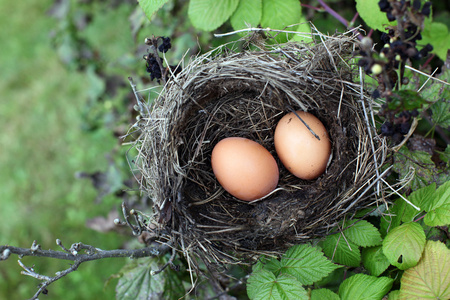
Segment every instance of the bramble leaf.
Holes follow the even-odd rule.
[[[264,270],[259,270],[259,271],[252,273],[249,278],[247,284],[247,294],[251,300],[281,299],[286,300],[294,300],[298,299],[301,300],[305,299],[305,300],[309,299],[306,291],[302,286],[300,282],[295,279],[296,278],[287,274],[283,274],[277,277],[271,272]]]
[[[398,290],[393,290],[395,291],[391,291],[388,296],[388,300],[399,300],[400,298],[400,291]]]
[[[440,155],[440,159],[444,162],[446,163],[446,167],[449,168],[450,168],[450,144],[446,147],[445,151],[435,151],[438,152]]]
[[[380,8],[378,4],[379,0],[356,0],[356,8],[360,16],[369,27],[379,30],[383,32],[388,31],[385,29],[386,25],[392,25],[397,22],[390,23],[387,17],[385,12],[381,12]]]
[[[405,270],[414,266],[417,264],[422,254],[426,240],[425,234],[423,229],[419,224],[412,222],[405,223],[395,228],[389,232],[383,241],[383,253],[391,264],[402,270]]]
[[[281,260],[281,274],[288,274],[294,276],[302,285],[310,285],[320,280],[339,267],[327,259],[320,250],[307,244],[297,245],[292,247],[286,251]]]
[[[433,52],[437,54],[437,55],[441,60],[445,61],[447,57],[447,50],[450,49],[450,39],[448,39],[449,31],[446,25],[442,23],[436,22],[431,22],[428,18],[424,23],[425,26],[422,32],[422,38],[421,43],[425,44],[430,43],[433,47]]]
[[[422,258],[416,266],[405,271],[401,279],[400,299],[450,299],[450,250],[442,242],[436,241],[428,241],[425,247]]]
[[[373,247],[362,249],[362,261],[365,268],[369,271],[372,276],[378,276],[384,272],[388,268],[390,264],[388,260],[384,254],[381,246],[377,246]]]
[[[360,246],[365,247],[380,245],[382,241],[380,233],[377,228],[370,223],[364,220],[353,220],[345,222],[344,228],[350,225],[353,225],[344,230],[344,235],[356,244]]]
[[[220,1],[212,0],[190,0],[188,10],[188,15],[192,23],[196,28],[207,31],[212,31],[216,29],[220,26],[227,21],[234,12],[239,4],[239,0],[224,0]]]
[[[274,0],[262,0],[262,9],[261,26],[264,28],[268,27],[272,29],[284,29],[290,25],[296,24],[299,22],[301,15],[301,8],[299,0],[286,0],[282,1]],[[284,39],[285,35],[282,34],[277,36]]]
[[[425,216],[424,221],[426,225],[431,226],[444,226],[450,224],[450,180],[439,187],[435,192],[431,200],[430,206],[425,210],[428,212]]]
[[[244,29],[249,27],[256,27],[260,23],[262,14],[262,0],[247,0],[243,1],[240,1],[235,11],[230,19],[231,24],[234,30]]]
[[[127,300],[144,299],[159,299],[163,298],[170,299],[182,297],[185,293],[183,286],[181,281],[175,272],[170,270],[155,275],[151,275],[151,270],[159,270],[158,259],[150,257],[133,260],[121,270],[122,275],[117,284],[116,289],[116,295],[117,299]]]
[[[414,216],[420,213],[410,205],[400,198],[395,201],[393,205],[391,205],[386,213],[381,217],[380,228],[380,232],[383,237],[387,235],[388,232],[401,224],[401,222],[408,222],[413,221]]]
[[[343,281],[339,288],[339,293],[340,299],[345,300],[349,300],[362,299],[369,300],[371,299],[376,300],[380,300],[391,288],[393,283],[393,279],[385,277],[376,277],[364,274],[356,274]]]
[[[151,20],[152,16],[166,3],[170,0],[139,0],[138,2],[148,19]]]
[[[337,294],[330,290],[325,288],[320,288],[322,289],[315,289],[311,291],[311,296],[310,300],[340,300],[339,296]]]
[[[423,151],[411,151],[405,147],[402,147],[398,152],[394,154],[394,159],[393,170],[398,173],[402,177],[406,176],[410,172],[414,172],[413,178],[408,185],[409,185],[413,191],[426,186],[434,182],[438,185],[450,180],[450,174],[448,173],[444,174],[437,169],[431,158],[431,154]]]
[[[422,209],[422,210],[429,211],[433,204],[433,198],[435,198],[436,185],[437,184],[433,183],[429,185],[419,189],[415,191],[408,196],[408,200],[409,200],[414,204]],[[403,221],[406,222],[408,221]]]
[[[352,267],[359,267],[361,260],[361,254],[358,246],[349,240],[346,241],[342,235],[343,234],[334,234],[326,237],[326,238],[321,244],[321,245],[326,256],[330,258],[337,263]]]
[[[276,275],[277,275],[281,268],[281,263],[278,259],[274,258],[270,258],[263,256],[261,256],[256,264],[253,266],[252,271],[254,272],[263,269],[272,272]]]
[[[450,102],[443,99],[439,100],[431,105],[430,108],[432,112],[432,119],[436,125],[437,125],[443,128],[447,128],[450,127]]]

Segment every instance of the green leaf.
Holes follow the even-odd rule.
[[[252,273],[249,278],[247,284],[247,294],[251,300],[266,300],[274,299],[293,300],[297,299],[301,300],[305,299],[305,300],[309,299],[306,291],[302,286],[300,282],[295,279],[296,278],[287,274],[283,274],[277,277],[271,272],[264,270],[259,270],[259,271]]]
[[[174,271],[162,272],[156,275],[152,276],[150,271],[159,269],[158,259],[147,257],[149,258],[144,258],[133,260],[121,270],[122,275],[117,284],[116,289],[116,298],[123,300],[148,299],[165,299],[182,297],[186,293],[180,280]]]
[[[422,37],[421,44],[425,45],[425,44],[429,43],[434,47],[432,52],[437,54],[437,55],[441,60],[445,61],[447,57],[447,50],[450,49],[450,39],[448,38],[449,34],[448,28],[445,24],[436,22],[431,22],[428,18],[424,23],[425,26],[422,32]]]
[[[391,205],[386,213],[381,217],[380,228],[380,232],[383,237],[387,235],[388,232],[401,224],[401,222],[409,222],[414,220],[414,216],[416,216],[419,212],[410,205],[400,198],[395,201],[393,205]]]
[[[395,291],[391,291],[388,296],[388,300],[399,300],[400,298],[400,291],[398,290],[393,290]]]
[[[423,151],[411,151],[405,147],[402,147],[398,152],[394,154],[394,159],[393,170],[398,173],[402,177],[406,176],[410,172],[414,172],[413,178],[408,185],[413,191],[429,185],[434,182],[439,185],[450,179],[450,174],[441,174],[443,171],[438,170],[431,158],[431,154]]]
[[[379,0],[356,0],[356,8],[360,16],[369,27],[385,32],[387,31],[385,28],[387,24],[393,25],[397,22],[390,23],[387,18],[386,13],[381,12],[380,8],[378,4]]]
[[[189,2],[188,15],[192,23],[196,28],[207,31],[212,31],[216,29],[228,20],[228,19],[233,13],[236,9],[239,3],[239,0],[223,0],[219,1],[213,0],[192,0]]]
[[[299,22],[301,15],[301,10],[300,1],[296,0],[286,0],[282,1],[276,0],[262,0],[262,9],[261,26],[264,28],[268,27],[272,29],[285,29],[286,26],[297,24]],[[281,34],[280,37],[284,37],[286,35]]]
[[[362,249],[362,261],[365,268],[369,271],[371,275],[376,276],[380,275],[388,268],[390,264],[388,260],[384,254],[381,246],[377,246],[373,247]]]
[[[138,2],[148,19],[151,20],[152,16],[166,3],[170,0],[139,0]]]
[[[385,294],[387,294],[391,288],[393,283],[393,279],[385,277],[380,277],[378,278],[373,276],[362,274],[356,274],[343,281],[339,288],[339,293],[340,299],[345,300],[354,300],[358,299],[371,300],[381,300]]]
[[[261,256],[256,264],[253,266],[252,271],[254,272],[263,269],[274,273],[274,274],[278,275],[278,273],[281,269],[281,262],[275,258],[270,258],[263,256]]]
[[[435,191],[435,184],[431,184],[430,186],[423,188],[411,194],[409,198],[419,204],[427,213],[424,219],[425,224],[429,226],[444,226],[450,224],[450,180],[442,185]]]
[[[412,110],[421,108],[425,104],[431,102],[424,99],[418,92],[410,90],[401,90],[393,92],[391,101],[388,102],[388,106],[389,110]]]
[[[241,0],[238,5],[235,11],[230,19],[231,24],[234,30],[244,29],[250,27],[256,27],[260,23],[262,14],[262,0]]]
[[[445,151],[435,151],[440,154],[440,159],[444,162],[446,163],[446,167],[449,168],[450,168],[450,144],[446,147]]]
[[[302,245],[297,245],[292,247],[286,251],[281,260],[281,272],[284,274],[288,274],[294,276],[302,285],[310,285],[326,276],[339,267],[328,260],[318,248],[305,244]]]
[[[432,118],[435,124],[443,128],[447,128],[450,127],[450,102],[446,101],[442,99],[442,100],[436,102],[431,105],[430,108],[432,112]]]
[[[436,241],[428,241],[420,261],[416,266],[405,271],[401,279],[400,299],[450,299],[450,250],[442,242]]]
[[[364,220],[352,220],[345,223],[344,228],[350,225],[353,225],[343,231],[343,232],[346,237],[359,246],[366,247],[380,245],[382,241],[380,233],[377,228],[370,223]]]
[[[397,227],[390,231],[383,241],[383,253],[391,264],[402,270],[405,270],[414,266],[417,264],[422,254],[426,240],[424,230],[418,223],[410,222]]]
[[[347,242],[341,234],[334,234],[326,237],[326,238],[321,244],[324,253],[330,258],[337,263],[352,267],[359,267],[361,260],[361,254],[358,245],[355,244],[347,239]]]
[[[313,37],[311,33],[311,28],[310,23],[302,13],[300,20],[298,22],[299,24],[295,30],[300,33],[302,34],[296,34],[292,37],[291,41],[304,42],[309,42],[313,40]]]
[[[339,296],[337,294],[330,290],[328,289],[323,288],[319,289],[315,289],[311,291],[311,296],[310,300],[340,300]]]
[[[421,208],[422,210],[429,211],[433,205],[433,198],[435,198],[436,185],[437,184],[433,183],[425,187],[419,189],[415,191],[408,196],[408,200],[409,200],[414,204]]]

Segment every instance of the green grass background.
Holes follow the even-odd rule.
[[[106,168],[107,164],[104,154],[118,145],[107,129],[90,132],[83,131],[81,113],[86,102],[88,79],[80,74],[66,69],[60,62],[50,43],[49,34],[58,22],[45,14],[52,4],[51,0],[39,0],[17,1],[0,0],[0,221],[0,245],[7,244],[28,248],[35,239],[43,248],[59,250],[55,243],[57,237],[68,247],[75,242],[83,242],[104,249],[119,248],[127,238],[114,233],[102,234],[85,227],[86,219],[101,215],[105,216],[112,207],[120,204],[120,200],[109,196],[100,204],[94,204],[96,193],[88,180],[75,180],[74,173],[78,171],[93,171]],[[114,281],[104,289],[104,284],[110,275],[116,273],[126,263],[124,258],[85,263],[75,272],[51,285],[47,296],[42,295],[40,299],[114,299]],[[20,274],[21,270],[17,263],[17,256],[13,255],[6,261],[0,262],[0,299],[28,299],[35,293],[38,280]],[[29,266],[34,264],[36,271],[51,276],[57,271],[67,268],[69,262],[35,258],[24,258],[23,262]],[[122,21],[108,21],[107,26],[100,26],[97,33],[107,41],[109,37],[125,31],[129,31],[126,18]],[[106,43],[102,45],[112,57],[118,52],[117,45],[112,38],[110,44]],[[121,37],[119,45],[132,44],[130,34]]]

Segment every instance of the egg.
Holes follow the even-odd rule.
[[[326,129],[320,120],[313,115],[303,111],[297,111],[296,114],[307,124],[305,125],[293,112],[286,114],[277,124],[274,135],[274,142],[276,151],[279,158],[288,171],[299,178],[307,180],[312,180],[324,173],[331,153],[331,143]],[[306,125],[319,137],[319,139],[308,129]]]
[[[238,137],[229,137],[218,142],[213,149],[211,157],[211,162],[213,171],[218,181],[224,189],[232,195],[241,200],[250,201],[260,198],[268,194],[276,188],[279,178],[279,171],[278,166],[274,158],[267,149],[258,143],[249,139]]]

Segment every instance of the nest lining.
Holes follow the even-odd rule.
[[[142,174],[142,189],[153,197],[155,209],[154,222],[163,230],[162,238],[170,239],[180,246],[187,256],[193,253],[210,263],[231,263],[252,254],[277,253],[296,243],[325,235],[345,214],[374,204],[370,187],[376,179],[376,167],[382,165],[385,150],[381,139],[373,139],[375,154],[372,150],[371,138],[361,110],[359,86],[353,83],[351,67],[344,61],[350,58],[356,41],[348,36],[329,37],[320,43],[307,45],[291,43],[236,53],[223,46],[195,59],[175,78],[169,81],[152,107],[150,115],[144,115],[140,124],[142,133],[136,144],[139,154],[136,163]],[[216,180],[211,168],[210,158],[213,147],[219,140],[232,136],[245,137],[258,142],[274,155],[280,170],[279,188],[263,199],[250,203],[236,199],[225,191]],[[325,173],[315,180],[302,180],[290,174],[277,158],[273,143],[274,128],[281,117],[292,110],[308,111],[320,119],[328,130],[332,145],[332,158]]]

